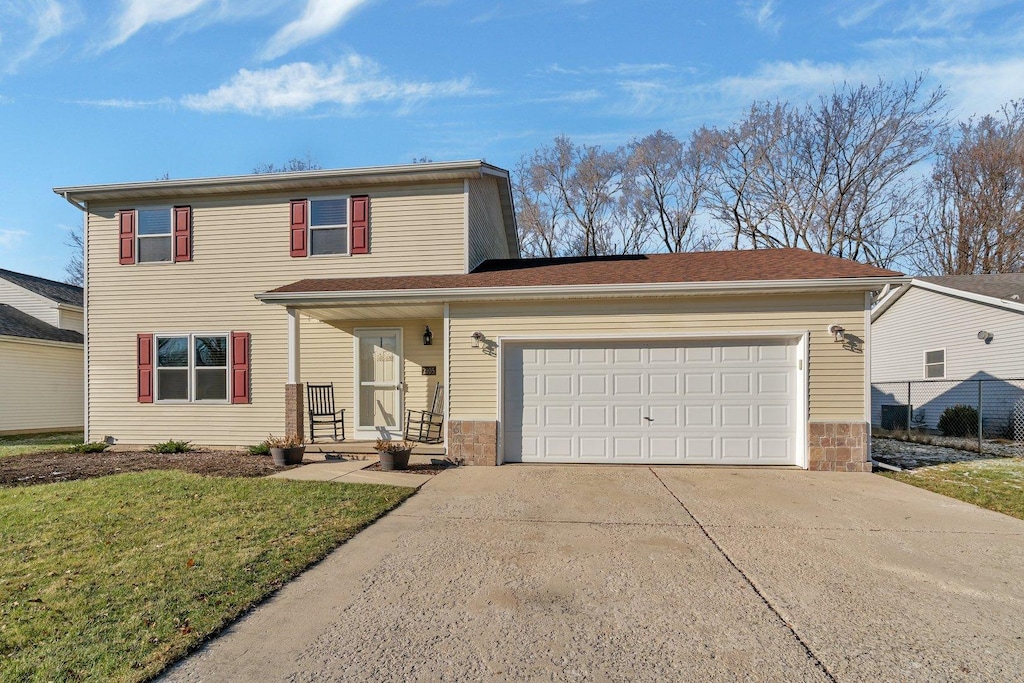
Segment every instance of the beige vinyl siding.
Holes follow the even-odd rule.
[[[124,444],[147,444],[171,438],[185,438],[204,445],[241,445],[253,443],[284,430],[284,389],[287,378],[287,313],[283,307],[258,303],[253,295],[303,278],[456,273],[464,272],[463,187],[462,182],[406,187],[351,189],[351,194],[367,193],[371,198],[371,253],[366,255],[301,258],[289,257],[289,201],[292,195],[193,201],[193,262],[119,265],[116,210],[132,205],[91,206],[88,219],[90,436],[114,435]],[[141,404],[136,401],[136,334],[141,333],[226,333],[234,330],[251,333],[251,405]],[[316,351],[309,352],[310,378],[316,379]],[[311,332],[306,342],[317,347],[319,333]]]
[[[484,260],[514,258],[519,255],[511,253],[506,236],[500,201],[498,183],[493,177],[469,181],[468,233],[469,252],[468,270],[471,271]]]
[[[59,323],[57,326],[61,329],[71,330],[84,333],[84,317],[82,312],[65,308],[58,308],[58,315]]]
[[[0,338],[0,395],[0,433],[42,431],[61,429],[81,429],[84,417],[84,384],[83,349],[79,346],[39,343]]]
[[[52,326],[59,327],[59,316],[56,302],[50,300],[4,279],[0,277],[0,303],[7,304]]]
[[[330,382],[334,384],[336,408],[345,408],[345,427],[349,439],[354,435],[354,333],[356,329],[373,328],[402,328],[403,380],[405,387],[402,410],[399,420],[404,420],[405,409],[424,410],[429,409],[435,384],[444,382],[443,359],[443,319],[417,320],[374,320],[344,321],[325,323],[303,315],[301,331],[302,364],[302,380],[306,383],[324,384]],[[424,329],[428,324],[433,335],[433,345],[424,346],[422,340]],[[435,366],[437,374],[433,376],[423,376],[422,366]],[[318,434],[328,433],[318,429]]]
[[[736,296],[634,299],[582,300],[555,302],[452,304],[450,308],[450,378],[450,419],[497,419],[497,357],[494,346],[472,349],[470,335],[478,329],[492,345],[501,336],[557,337],[619,335],[626,339],[651,334],[694,334],[787,331],[810,331],[809,368],[810,420],[865,420],[865,370],[863,353],[837,344],[825,330],[829,324],[840,323],[851,338],[864,339],[864,295],[860,292],[847,294]]]
[[[957,380],[971,378],[980,373],[999,378],[1024,378],[1024,314],[915,287],[911,288],[872,324],[871,376],[873,382],[924,380],[924,351],[945,349],[945,378]],[[993,340],[987,344],[976,336],[982,330],[993,333]]]

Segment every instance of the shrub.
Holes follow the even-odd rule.
[[[150,450],[155,453],[168,454],[183,453],[187,453],[194,450],[190,442],[182,440],[168,440],[168,441],[152,445]]]
[[[99,453],[104,451],[111,445],[103,441],[98,441],[94,442],[87,442],[75,444],[70,447],[70,451],[78,453]]]
[[[978,432],[978,413],[975,408],[967,405],[960,404],[945,408],[938,422],[938,429],[946,436],[960,437],[971,436],[976,436]]]
[[[255,445],[251,445],[247,447],[248,453],[255,456],[262,456],[270,454],[270,445],[265,441]]]

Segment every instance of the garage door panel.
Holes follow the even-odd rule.
[[[715,393],[715,375],[712,373],[698,373],[688,372],[684,374],[684,393],[688,396],[713,396]]]
[[[722,372],[721,375],[721,395],[733,395],[750,396],[752,392],[752,379],[749,372],[735,373]]]
[[[732,341],[726,342],[652,342],[536,343],[505,349],[503,436],[506,461],[655,463],[794,464],[797,456],[796,348],[791,342]]]

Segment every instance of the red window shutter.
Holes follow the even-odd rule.
[[[174,224],[174,262],[191,261],[191,208],[187,206],[175,207],[173,211]]]
[[[231,357],[232,377],[231,404],[250,404],[250,334],[245,332],[231,332]]]
[[[364,254],[369,253],[369,196],[353,196],[351,200],[351,216],[350,220],[351,230],[351,254]]]
[[[291,200],[290,221],[290,253],[292,257],[305,257],[307,254],[307,200]]]
[[[135,217],[136,215],[134,210],[121,210],[119,213],[119,263],[122,265],[130,265],[135,263]]]
[[[154,399],[154,334],[137,334],[137,400],[141,403],[152,403]]]

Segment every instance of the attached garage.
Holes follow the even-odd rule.
[[[561,340],[506,341],[502,356],[502,439],[504,462],[772,465],[803,465],[806,457],[802,429],[807,409],[802,377],[805,339],[802,335],[731,339]]]

